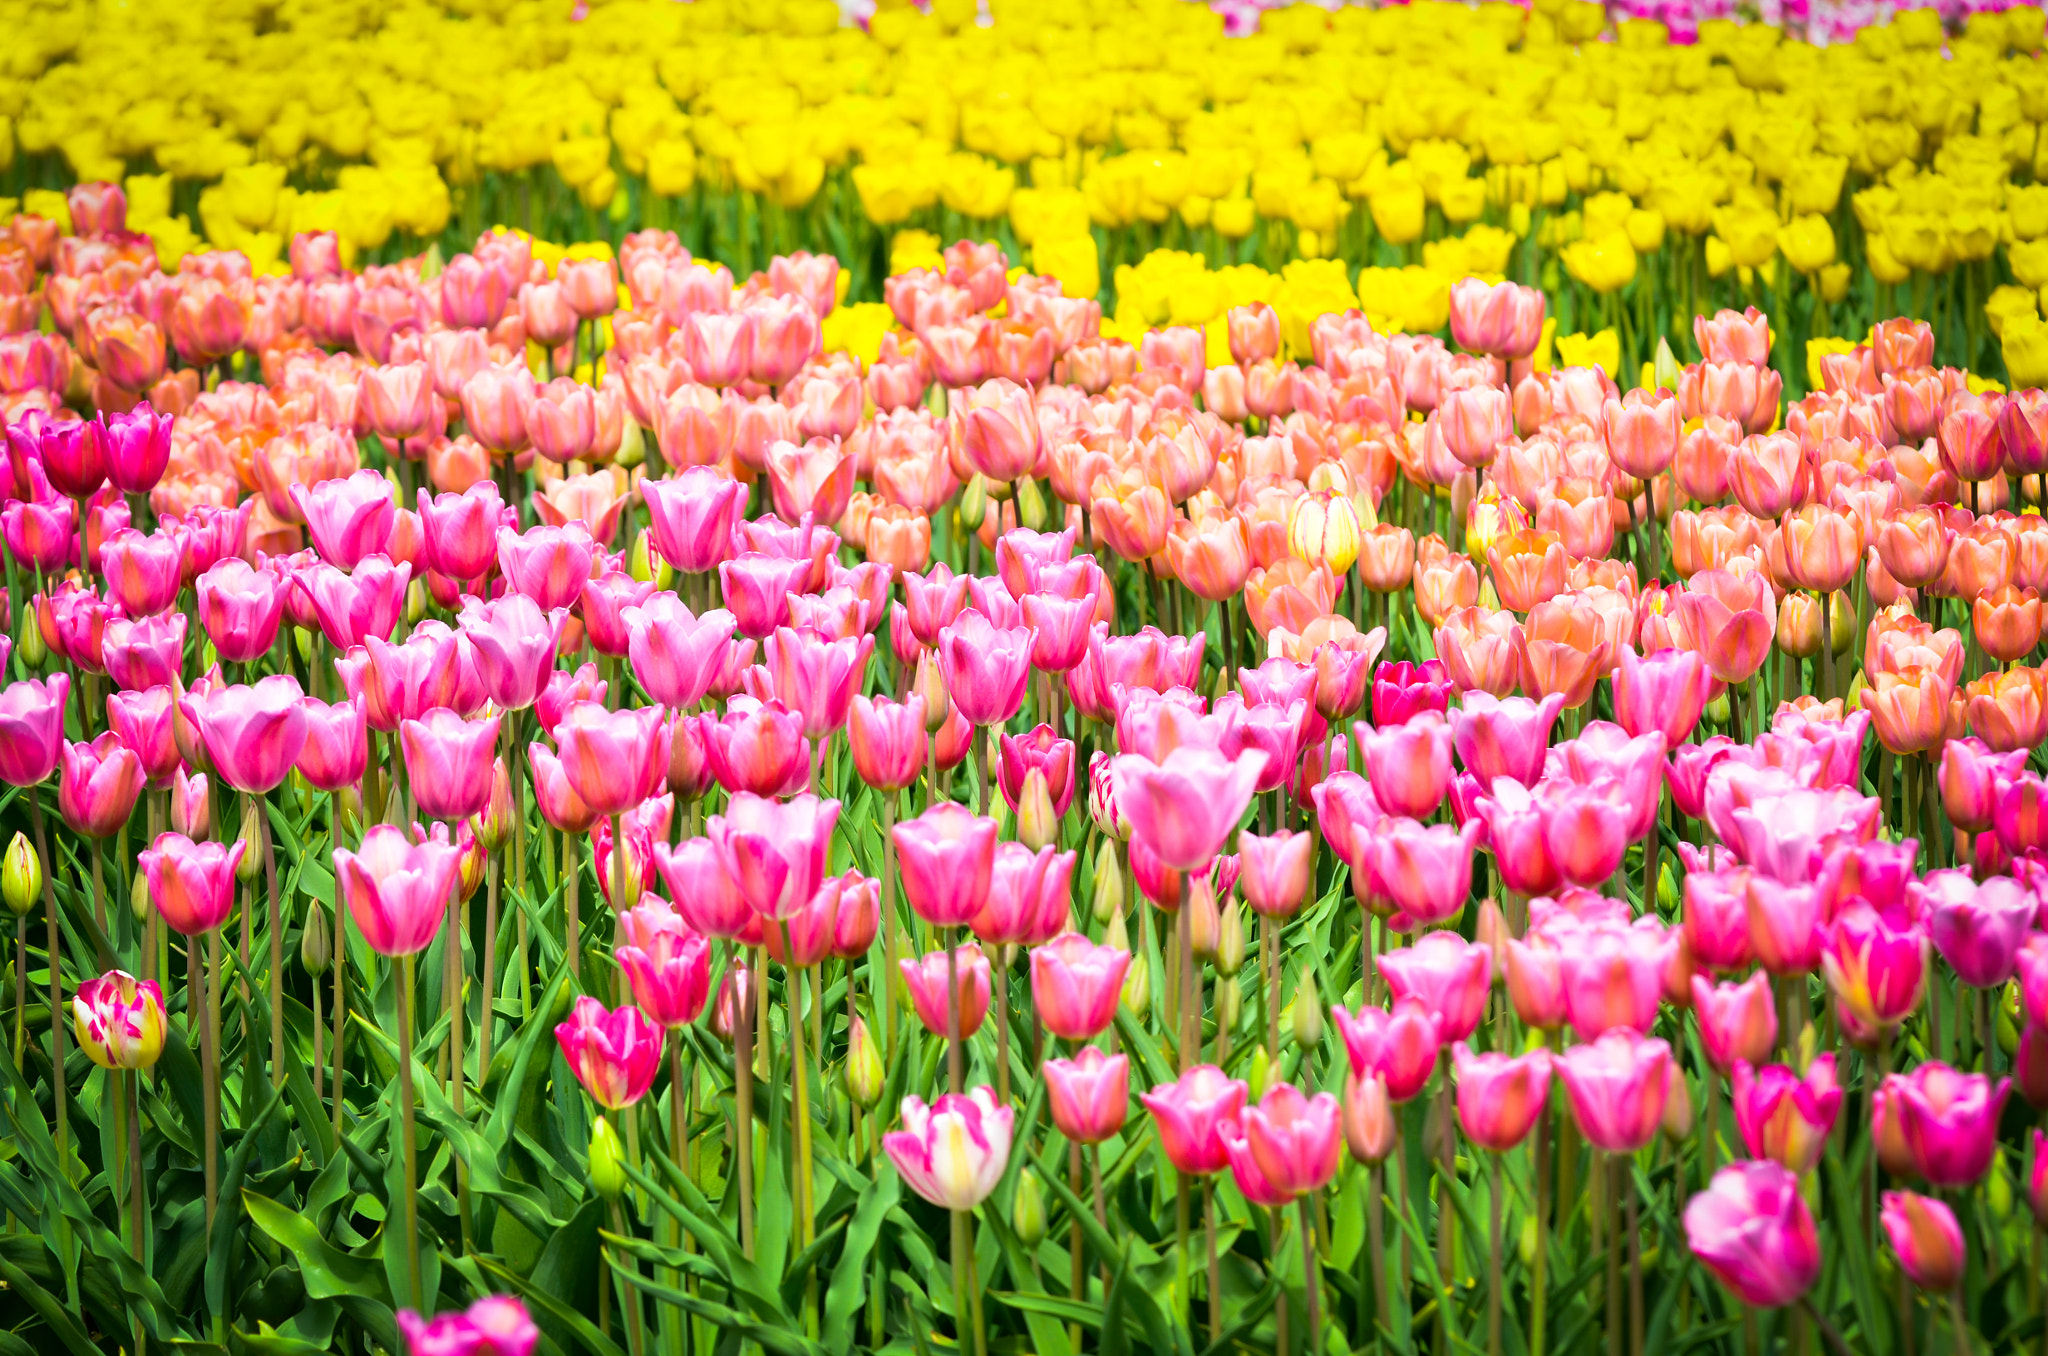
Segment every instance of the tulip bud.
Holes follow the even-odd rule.
[[[208,777],[202,772],[188,776],[182,770],[174,772],[170,800],[170,829],[197,842],[208,841],[212,832],[211,800]]]
[[[1035,852],[1058,842],[1059,819],[1054,807],[1043,768],[1033,767],[1026,773],[1019,795],[1016,816],[1018,840]]]
[[[927,652],[919,656],[913,680],[913,691],[923,698],[927,733],[934,734],[944,727],[952,711],[952,706],[941,667],[935,654]]]
[[[1725,690],[1721,694],[1710,700],[1704,708],[1704,717],[1712,724],[1724,728],[1729,724],[1731,712],[1730,698]]]
[[[1653,381],[1657,387],[1667,391],[1678,391],[1681,369],[1667,340],[1660,336],[1653,362]]]
[[[1398,1141],[1397,1126],[1384,1079],[1376,1073],[1362,1076],[1354,1072],[1347,1079],[1342,1104],[1342,1121],[1346,1142],[1354,1158],[1361,1163],[1374,1164],[1382,1162],[1391,1155]]]
[[[1127,924],[1120,907],[1113,910],[1105,928],[1103,944],[1129,952],[1130,948]]]
[[[646,441],[644,431],[636,421],[629,417],[623,421],[619,447],[613,458],[614,463],[629,470],[644,463],[646,455]],[[614,200],[615,207],[625,201],[625,194]]]
[[[2004,986],[1996,1006],[1995,1033],[1999,1045],[2009,1057],[2017,1054],[2021,1028],[2024,1022],[2022,1011],[2022,988],[2019,980],[2015,977]]]
[[[875,1043],[864,1020],[855,1016],[849,1040],[849,1051],[844,1072],[847,1093],[855,1103],[865,1110],[870,1110],[878,1104],[883,1094],[886,1072]]]
[[[262,850],[263,841],[260,814],[260,797],[244,796],[242,824],[239,836],[245,848],[236,869],[236,879],[243,884],[253,884],[262,872],[264,862]]]
[[[1027,1166],[1021,1171],[1013,1196],[1011,1226],[1018,1239],[1028,1248],[1035,1248],[1044,1238],[1047,1228],[1047,1215],[1042,1186],[1035,1171]]]
[[[972,532],[979,529],[986,515],[989,492],[988,480],[982,474],[977,473],[970,478],[961,494],[957,511],[960,524],[965,531]]]
[[[1044,495],[1034,478],[1027,476],[1016,481],[1015,494],[1019,525],[1028,530],[1043,531],[1048,518],[1048,510]]]
[[[340,816],[340,823],[329,826],[340,836],[337,841],[353,840],[363,831],[364,807],[362,795],[359,786],[348,786],[335,795],[335,807]]]
[[[652,548],[648,533],[643,531],[634,538],[629,558],[629,574],[637,581],[655,583],[657,590],[666,591],[672,586],[674,572],[670,563]]]
[[[138,870],[132,879],[129,900],[131,915],[138,924],[146,923],[152,909],[152,901],[148,888],[147,875],[145,871]]]
[[[1091,898],[1091,914],[1098,924],[1109,925],[1114,917],[1120,927],[1123,898],[1123,875],[1113,842],[1105,841],[1096,852]]]
[[[1216,992],[1216,1006],[1218,1029],[1224,1031],[1234,1030],[1242,1010],[1242,991],[1236,983],[1219,983]]]
[[[1305,969],[1300,974],[1289,1013],[1290,1031],[1295,1042],[1305,1050],[1317,1047],[1323,1038],[1325,1021],[1319,992],[1313,972]]]
[[[1272,1076],[1272,1064],[1265,1045],[1261,1044],[1255,1047],[1247,1076],[1248,1100],[1254,1104],[1262,1099]]]
[[[1517,1252],[1525,1269],[1533,1267],[1540,1241],[1538,1220],[1532,1213],[1524,1217],[1517,1239]]]
[[[1121,1003],[1134,1019],[1142,1021],[1149,1011],[1151,992],[1151,976],[1149,963],[1141,959],[1128,967],[1120,995]]]
[[[202,641],[200,648],[200,663],[203,670],[210,670],[218,665],[218,655],[215,647],[210,638]]]
[[[41,633],[40,626],[31,620],[22,627],[17,653],[30,671],[38,670],[47,659],[48,649]]]
[[[312,632],[306,628],[294,626],[292,630],[292,642],[303,662],[310,663],[313,657],[314,636]],[[206,668],[212,668],[209,663]]]
[[[1233,977],[1238,974],[1244,962],[1247,946],[1241,910],[1234,899],[1223,905],[1220,914],[1214,960],[1218,973],[1226,977]]]
[[[1198,960],[1207,961],[1215,958],[1220,927],[1219,914],[1213,888],[1206,877],[1199,877],[1188,881],[1187,922],[1193,954]]]
[[[1132,829],[1119,812],[1107,755],[1098,752],[1091,759],[1089,770],[1089,813],[1095,825],[1102,833],[1119,841],[1128,841]]]
[[[1985,1186],[1986,1202],[1994,1218],[2002,1224],[2010,1219],[2015,1205],[2015,1194],[2010,1176],[2006,1170],[2004,1153],[1995,1151],[1991,1170],[1986,1179]]]
[[[309,909],[306,924],[302,934],[300,958],[303,967],[308,974],[317,978],[326,972],[332,960],[332,940],[325,910],[316,900]]]
[[[415,626],[425,617],[427,597],[424,582],[415,578],[408,586],[405,599],[405,619],[408,626]]]
[[[42,889],[43,873],[39,856],[24,834],[17,832],[5,853],[4,863],[0,863],[0,895],[9,911],[17,917],[25,916],[33,907]]]
[[[1680,906],[1682,897],[1679,886],[1668,862],[1660,864],[1660,871],[1657,886],[1657,902],[1659,911],[1669,916],[1675,913]]]
[[[1803,1079],[1817,1052],[1819,1037],[1819,1028],[1810,1024],[1803,1027],[1793,1051],[1795,1068]]]
[[[470,826],[475,839],[487,853],[496,853],[512,832],[514,811],[506,759],[499,757],[495,763],[490,797],[483,812],[470,818]]]
[[[1662,1133],[1674,1144],[1683,1142],[1691,1135],[1693,1127],[1693,1110],[1687,1081],[1676,1061],[1667,1065],[1667,1094],[1661,1124]]]
[[[616,1201],[627,1185],[623,1161],[623,1149],[618,1137],[606,1118],[600,1116],[596,1120],[592,1130],[588,1154],[589,1175],[593,1188],[607,1201]]]
[[[1488,896],[1482,903],[1476,923],[1474,939],[1477,944],[1487,949],[1492,955],[1492,982],[1497,986],[1504,986],[1506,981],[1507,943],[1511,931],[1497,901]]]

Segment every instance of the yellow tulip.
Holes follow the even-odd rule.
[[[2007,248],[2007,259],[2017,281],[2029,290],[2048,286],[2048,238],[2017,242]]]
[[[1618,290],[1632,280],[1636,272],[1636,254],[1625,233],[1613,232],[1595,239],[1583,239],[1567,245],[1562,252],[1562,263],[1573,278],[1597,292],[1606,293]]]
[[[1817,275],[1822,300],[1831,305],[1841,302],[1848,294],[1852,273],[1849,263],[1839,261],[1821,269]]]
[[[2001,347],[2010,381],[2016,387],[2036,387],[2048,385],[2048,325],[2035,318],[2016,316],[2008,319],[2001,340]]]
[[[1558,365],[1568,367],[1597,367],[1612,378],[1620,366],[1619,333],[1610,327],[1591,335],[1581,334],[1555,336],[1555,345]]]
[[[1092,235],[1084,232],[1056,240],[1039,239],[1032,247],[1032,265],[1034,272],[1059,278],[1063,294],[1073,297],[1094,297],[1100,289],[1100,265],[1096,241]]]
[[[1984,308],[1988,322],[1995,335],[2002,336],[2007,321],[2014,317],[2034,318],[2038,316],[2037,291],[2032,287],[2019,287],[2003,285],[1994,289]]]
[[[1798,216],[1780,228],[1777,233],[1778,245],[1790,266],[1799,273],[1811,275],[1835,261],[1836,246],[1832,229],[1826,218],[1817,214]]]
[[[1410,179],[1390,179],[1371,197],[1369,205],[1375,228],[1382,238],[1395,245],[1404,245],[1420,238],[1423,231],[1427,206],[1421,185]]]

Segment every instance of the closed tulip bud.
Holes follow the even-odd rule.
[[[608,1202],[615,1202],[624,1191],[627,1183],[624,1167],[624,1150],[617,1135],[605,1117],[598,1116],[593,1126],[588,1154],[590,1180],[594,1189]]]
[[[264,862],[262,854],[262,826],[259,818],[261,801],[259,797],[245,795],[240,836],[244,851],[235,869],[236,880],[245,885],[255,882],[263,870]]]
[[[495,763],[490,798],[483,811],[471,817],[469,822],[473,834],[486,853],[495,853],[511,836],[515,813],[506,761],[501,756]]]
[[[1091,899],[1091,915],[1098,924],[1113,926],[1120,923],[1123,898],[1123,874],[1114,850],[1106,845],[1096,853]]]
[[[47,658],[48,650],[38,625],[23,626],[18,652],[26,667],[32,671],[40,668]]]
[[[1120,1002],[1135,1020],[1143,1021],[1149,1011],[1151,995],[1150,965],[1142,960],[1128,967],[1120,996]]]
[[[1254,1101],[1261,1099],[1272,1078],[1272,1064],[1265,1045],[1261,1044],[1255,1048],[1247,1078],[1247,1096]]]
[[[1242,968],[1246,951],[1246,940],[1241,911],[1234,899],[1223,904],[1220,912],[1214,961],[1219,974],[1233,978]]]
[[[131,915],[138,924],[146,922],[152,907],[152,901],[148,891],[147,875],[146,871],[137,871],[132,879],[129,900]]]
[[[1035,479],[1027,476],[1016,482],[1015,495],[1019,524],[1025,529],[1036,532],[1044,530],[1049,516],[1046,500]]]
[[[853,1102],[865,1110],[870,1110],[878,1104],[883,1094],[886,1074],[879,1052],[864,1019],[855,1016],[849,1041],[849,1051],[844,1073],[847,1093]]]
[[[332,941],[325,911],[316,901],[310,909],[302,937],[300,952],[301,963],[307,973],[317,978],[327,972],[332,960]]]
[[[1678,389],[1681,369],[1666,339],[1660,336],[1654,357],[1652,378],[1655,385],[1660,388],[1674,391]]]
[[[946,688],[943,669],[935,653],[927,652],[919,656],[911,690],[924,699],[925,725],[928,734],[935,734],[946,726],[952,707]]]
[[[1218,1028],[1224,1031],[1231,1031],[1236,1028],[1242,1009],[1242,991],[1236,983],[1218,985],[1216,996],[1216,1009]]]
[[[1688,1084],[1678,1065],[1674,1063],[1668,1067],[1667,1094],[1661,1126],[1662,1132],[1673,1144],[1682,1143],[1692,1135],[1694,1118]]]
[[[1059,817],[1054,808],[1046,777],[1043,768],[1034,767],[1026,773],[1018,799],[1016,818],[1018,840],[1034,851],[1056,844],[1059,836]]]
[[[659,552],[653,550],[649,535],[645,530],[635,536],[629,553],[629,573],[635,581],[655,583],[657,591],[667,591],[672,587],[674,573],[673,568]]]
[[[1214,890],[1206,876],[1188,880],[1187,923],[1192,951],[1198,961],[1208,961],[1215,957],[1220,924],[1219,914]]]
[[[1322,1005],[1313,974],[1304,970],[1300,977],[1289,1015],[1290,1031],[1295,1043],[1306,1050],[1318,1047],[1323,1037],[1325,1022]]]
[[[1011,1228],[1021,1242],[1028,1248],[1034,1248],[1044,1239],[1047,1229],[1047,1213],[1041,1181],[1033,1169],[1026,1167],[1020,1173],[1013,1196],[1011,1216]]]
[[[986,514],[988,499],[988,483],[983,475],[976,473],[967,483],[961,494],[957,510],[959,521],[963,529],[970,531],[978,531]]]
[[[33,907],[42,889],[43,873],[39,856],[24,834],[17,832],[5,853],[4,862],[0,862],[0,895],[10,913],[18,917],[25,916]]]
[[[407,587],[405,596],[404,617],[408,626],[415,626],[424,618],[427,600],[424,582],[414,578]]]
[[[1382,1163],[1391,1155],[1398,1142],[1398,1123],[1394,1115],[1384,1079],[1377,1074],[1361,1075],[1354,1071],[1347,1078],[1343,1100],[1343,1127],[1348,1148],[1355,1159],[1368,1165]]]

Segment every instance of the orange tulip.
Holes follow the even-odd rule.
[[[1966,716],[1970,731],[1999,753],[2032,748],[2048,737],[2048,701],[2044,701],[2044,687],[2048,685],[2048,677],[2042,669],[2019,666],[1982,676],[1966,687]]]
[[[1926,667],[1939,673],[1951,688],[1959,681],[1964,658],[1962,638],[1957,630],[1946,628],[1938,631],[1903,608],[1895,607],[1880,611],[1871,622],[1865,638],[1864,668],[1867,677],[1886,672],[1900,672],[1913,667]]]
[[[2040,643],[2042,627],[2041,606],[2036,590],[2006,585],[1978,596],[1973,601],[1972,618],[1977,643],[1985,653],[2001,663],[2010,663],[2030,653]]]
[[[1331,613],[1341,585],[1328,566],[1287,558],[1266,569],[1250,572],[1245,587],[1245,606],[1252,623],[1262,637],[1279,628],[1300,635],[1313,620]]]
[[[1218,603],[1236,594],[1244,585],[1251,567],[1250,542],[1243,520],[1233,515],[1217,513],[1177,523],[1165,543],[1166,556],[1175,576],[1200,598]]]
[[[1097,542],[1128,561],[1148,560],[1164,548],[1172,519],[1173,510],[1163,489],[1128,471],[1114,479],[1099,475],[1091,492],[1091,518]]]
[[[1933,362],[1934,338],[1931,326],[1924,322],[1902,317],[1883,321],[1873,330],[1869,357],[1878,376],[1887,376],[1929,366]]]
[[[1533,606],[1523,626],[1512,638],[1518,665],[1520,683],[1526,695],[1538,700],[1553,694],[1563,695],[1566,709],[1580,707],[1591,697],[1595,684],[1613,665],[1611,646],[1600,611],[1582,595],[1562,594]]]
[[[1962,599],[1973,599],[2011,584],[2011,564],[2014,553],[2010,540],[1994,526],[1980,523],[1973,530],[1956,534],[1937,593]]]
[[[1854,517],[1826,507],[1811,504],[1786,514],[1781,523],[1780,541],[1784,551],[1787,576],[1800,588],[1831,593],[1844,587],[1852,580],[1863,555],[1862,526]]]
[[[1435,631],[1435,648],[1451,679],[1461,692],[1479,690],[1503,699],[1513,691],[1519,678],[1519,661],[1514,640],[1520,629],[1512,613],[1502,609],[1489,609],[1471,606],[1454,610]]]
[[[1504,605],[1517,613],[1525,613],[1562,591],[1566,587],[1567,553],[1557,534],[1538,530],[1512,532],[1488,550],[1488,562],[1493,583]]]
[[[1777,604],[1770,582],[1748,562],[1737,560],[1727,569],[1702,571],[1690,580],[1686,592],[1678,597],[1678,611],[1684,625],[1715,677],[1724,683],[1739,684],[1751,678],[1766,659],[1776,628]]]
[[[1721,568],[1734,556],[1762,544],[1762,525],[1741,507],[1731,505],[1698,510],[1680,510],[1673,513],[1670,523],[1671,562],[1674,575],[1688,577],[1702,570]]]
[[[905,572],[921,572],[929,561],[932,529],[930,519],[923,513],[900,504],[881,504],[869,512],[862,538],[866,559],[889,565],[893,577],[900,579]]]
[[[1941,578],[1946,568],[1956,534],[1937,510],[1922,507],[1906,509],[1887,519],[1877,530],[1872,542],[1887,573],[1900,584],[1909,588],[1923,588]]]
[[[1407,587],[1414,576],[1417,540],[1408,528],[1381,522],[1365,533],[1361,541],[1357,564],[1361,579],[1367,588],[1380,593],[1390,593]]]
[[[1533,523],[1539,531],[1555,534],[1567,555],[1575,559],[1605,556],[1612,549],[1615,529],[1612,499],[1603,486],[1586,479],[1562,478],[1543,488]]]
[[[1897,672],[1878,672],[1873,684],[1864,689],[1862,699],[1881,743],[1896,755],[1930,751],[1943,741],[1954,684],[1936,671],[1916,666]]]
[[[1419,557],[1415,572],[1414,586],[1417,612],[1433,627],[1441,624],[1454,610],[1472,606],[1477,602],[1479,587],[1478,574],[1467,556],[1441,553],[1432,561],[1424,550],[1431,540],[1442,553],[1442,539],[1431,536],[1418,546]]]

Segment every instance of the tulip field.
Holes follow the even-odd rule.
[[[0,1353],[458,1356],[1539,1355],[2048,1356],[2048,323],[2048,92],[2040,13],[1767,6],[1768,25],[1695,4],[1132,5],[1197,57],[1119,56],[1137,19],[990,5],[620,4],[549,16],[327,5],[201,26],[138,5],[163,54],[93,103],[79,82],[137,42],[24,8],[0,92],[0,923]],[[342,89],[285,88],[316,33],[384,63]],[[1080,106],[1002,91],[1049,68]],[[454,25],[521,69],[489,85]]]

